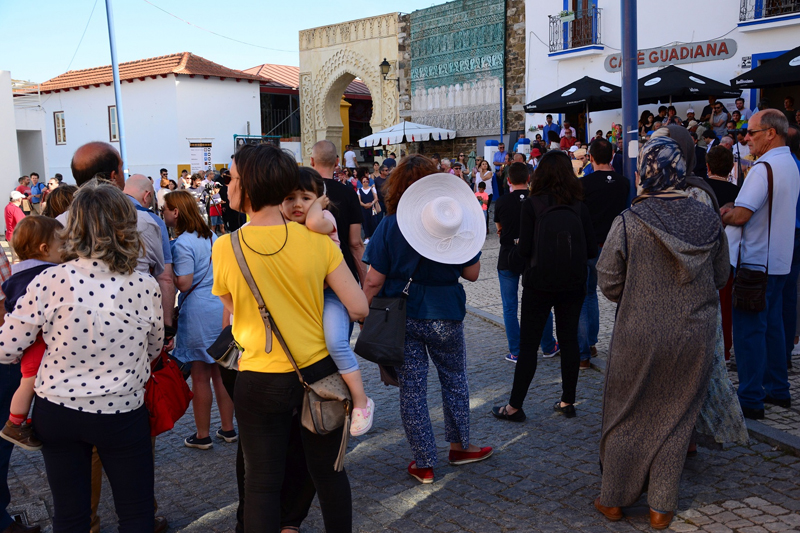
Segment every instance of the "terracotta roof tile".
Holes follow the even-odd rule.
[[[299,67],[293,66],[270,64],[262,64],[243,71],[243,72],[261,76],[295,89],[299,88]],[[361,95],[370,96],[369,88],[360,80],[356,79],[349,84],[345,91],[345,95]]]
[[[121,80],[130,80],[154,76],[173,74],[207,76],[253,80],[261,82],[266,81],[260,76],[228,68],[188,52],[174,54],[128,62],[120,63],[119,68]],[[82,87],[99,84],[112,83],[113,77],[111,65],[68,72],[40,84],[42,92],[55,90]]]

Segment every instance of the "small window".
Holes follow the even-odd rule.
[[[67,141],[66,140],[66,131],[64,115],[64,111],[54,112],[55,137],[56,145],[65,145]]]
[[[111,142],[119,142],[119,132],[117,115],[116,110],[116,106],[108,106],[109,133],[109,137]]]

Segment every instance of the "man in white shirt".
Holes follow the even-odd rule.
[[[564,120],[562,130],[561,128],[559,137],[561,138],[565,137],[567,129],[568,130],[572,131],[571,132],[572,137],[576,137],[576,130],[572,127],[570,125],[569,121],[565,121]]]
[[[352,149],[352,145],[347,145],[345,154],[344,152],[345,166],[346,168],[355,169],[357,166],[357,160],[355,152]]]
[[[126,186],[122,166],[122,161],[118,151],[108,143],[100,142],[90,142],[78,148],[74,154],[71,163],[72,174],[79,188],[95,178],[101,178],[109,181],[121,190]],[[144,254],[139,260],[136,271],[153,275],[161,288],[167,285],[172,286],[172,279],[165,285],[167,273],[171,277],[171,270],[165,270],[161,231],[158,225],[147,213],[137,210],[137,228],[144,243]],[[92,459],[92,502],[97,502],[92,507],[92,531],[101,531],[97,514],[102,479],[101,462],[95,450]],[[164,516],[155,516],[154,533],[160,533],[168,530],[168,522]],[[164,305],[164,316],[171,315],[170,311],[174,305],[174,301]],[[57,218],[66,227],[68,211]]]
[[[725,206],[721,209],[723,223],[728,226],[738,226],[742,228],[740,236],[734,235],[731,244],[731,261],[739,267],[767,272],[766,309],[756,313],[733,308],[733,338],[739,377],[738,396],[745,418],[764,419],[764,402],[788,408],[791,404],[788,377],[782,309],[782,291],[791,267],[794,244],[796,207],[800,190],[800,173],[786,144],[789,123],[779,110],[769,109],[756,113],[751,117],[746,138],[752,154],[758,158],[758,163],[751,168],[735,202],[735,207]],[[773,179],[772,206],[769,201],[768,172],[766,164],[771,166]]]

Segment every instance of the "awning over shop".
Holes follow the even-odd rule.
[[[741,90],[735,89],[728,85],[672,65],[640,78],[638,84],[639,104],[665,103],[695,101],[714,96],[720,99],[727,98],[738,98],[741,94]]]
[[[731,85],[739,89],[767,88],[788,86],[800,84],[800,46],[799,46],[766,63],[736,77],[731,80]]]
[[[396,125],[374,133],[357,141],[360,147],[369,147],[398,144],[404,142],[417,142],[435,140],[433,141],[454,139],[457,136],[455,131],[405,121]]]
[[[618,86],[586,76],[524,106],[524,110],[528,113],[534,113],[563,112],[575,110],[586,110],[599,111],[619,108],[621,104],[621,90]]]

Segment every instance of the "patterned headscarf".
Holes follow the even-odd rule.
[[[678,143],[669,137],[656,137],[647,142],[641,150],[638,157],[637,168],[639,173],[641,190],[646,193],[654,193],[685,188],[686,170],[686,161]]]

